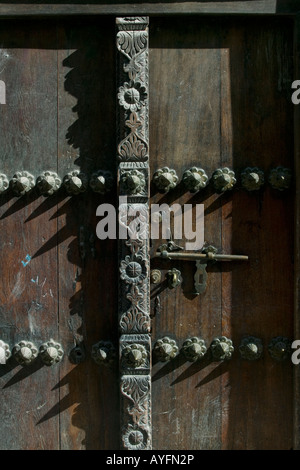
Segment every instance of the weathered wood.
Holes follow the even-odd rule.
[[[158,3],[154,2],[135,3],[124,0],[124,2],[112,2],[108,3],[92,1],[87,4],[75,1],[70,3],[50,4],[46,1],[35,4],[29,2],[16,4],[0,3],[0,17],[6,18],[17,17],[37,17],[89,15],[114,15],[118,16],[127,15],[175,15],[206,14],[254,15],[291,15],[296,14],[299,10],[299,5],[298,0],[253,0],[216,2],[212,1],[182,2],[162,1]]]
[[[194,364],[187,363],[181,356],[167,364],[156,363],[153,367],[153,448],[192,449],[273,449],[289,449],[292,445],[292,362],[274,363],[267,350],[270,338],[281,335],[293,338],[293,192],[277,194],[267,184],[261,195],[250,194],[240,188],[218,197],[210,187],[195,195],[189,194],[181,186],[165,195],[152,192],[152,202],[205,203],[205,240],[224,252],[249,255],[249,262],[209,267],[207,291],[198,297],[192,297],[194,267],[189,262],[176,262],[152,259],[151,268],[161,269],[164,281],[167,268],[176,267],[182,271],[183,285],[170,291],[166,282],[152,286],[153,308],[157,294],[160,299],[160,310],[153,319],[153,342],[165,335],[176,338],[179,348],[187,337],[201,336],[210,344],[213,337],[222,334],[232,339],[236,350],[231,360],[221,364],[207,360]],[[230,166],[239,176],[241,170],[249,165],[262,167],[267,178],[269,169],[280,164],[292,166],[293,111],[290,96],[292,73],[293,22],[289,20],[265,19],[209,19],[191,18],[183,23],[176,20],[152,18],[150,46],[150,141],[155,143],[151,156],[151,173],[165,165],[175,168],[180,179],[184,170],[194,165],[203,167],[209,176],[218,166]],[[241,339],[250,333],[263,339],[264,357],[256,362],[242,361],[238,350]],[[157,249],[157,242],[153,242],[152,253]]]
[[[224,205],[224,215],[222,231],[226,252],[231,245],[231,252],[241,252],[249,255],[249,263],[236,266],[222,276],[224,321],[230,324],[231,336],[237,348],[235,360],[229,366],[226,389],[228,416],[227,425],[223,438],[223,447],[231,449],[256,448],[273,449],[288,449],[292,447],[292,364],[290,360],[280,364],[273,360],[268,353],[268,345],[272,337],[280,336],[293,337],[293,190],[280,194],[270,188],[267,180],[270,169],[279,165],[293,168],[293,108],[290,89],[293,76],[293,68],[291,52],[293,47],[292,24],[289,20],[281,21],[274,19],[267,21],[262,19],[254,22],[243,20],[238,27],[233,26],[224,39],[223,48],[229,47],[230,61],[231,91],[227,98],[231,100],[232,141],[233,153],[228,162],[238,173],[247,166],[258,166],[265,171],[266,185],[261,194],[256,196],[243,190],[234,192],[229,205]],[[241,359],[238,349],[241,339],[248,334],[262,339],[264,350],[262,359],[252,363]],[[280,246],[279,254],[275,254]],[[250,422],[255,424],[252,429]]]
[[[294,112],[294,169],[295,179],[295,228],[294,251],[294,330],[294,339],[300,339],[300,254],[300,232],[300,136],[299,132],[300,120],[300,109],[299,105],[295,105]],[[294,411],[294,450],[299,450],[300,446],[300,386],[300,370],[297,364],[294,368],[294,399],[293,403]],[[294,33],[294,79],[298,80],[300,76],[300,16],[298,15],[295,22]]]
[[[34,342],[37,347],[51,338],[59,340],[57,326],[58,314],[57,263],[57,250],[55,245],[43,252],[43,247],[57,232],[56,220],[52,216],[56,211],[51,202],[33,191],[28,195],[20,198],[9,195],[1,197],[1,251],[0,255],[1,277],[1,308],[0,335],[11,347],[22,339]],[[35,176],[56,162],[57,107],[56,94],[56,52],[52,48],[56,35],[55,28],[47,27],[43,24],[11,24],[2,25],[0,36],[1,48],[1,78],[6,84],[6,105],[1,105],[1,169],[10,179],[17,170],[27,170]],[[22,367],[11,358],[9,363],[1,368],[1,390],[0,421],[1,449],[47,450],[59,447],[59,418],[58,414],[49,419],[45,419],[48,410],[55,406],[59,399],[59,391],[53,388],[59,379],[59,368],[44,366],[38,358],[32,366]]]
[[[194,264],[151,259],[151,268],[161,269],[163,281],[151,289],[152,343],[166,335],[176,340],[179,348],[188,337],[201,336],[208,346],[215,336],[222,334],[232,338],[236,350],[230,362],[218,363],[207,359],[191,364],[182,355],[165,364],[153,360],[153,448],[158,449],[286,449],[299,447],[299,372],[290,362],[276,363],[267,352],[269,340],[276,335],[299,338],[299,185],[296,177],[296,202],[295,237],[293,190],[277,194],[267,185],[259,195],[247,193],[239,188],[229,194],[217,195],[211,185],[202,192],[192,195],[180,185],[166,195],[159,194],[151,184],[152,203],[203,203],[205,207],[205,239],[226,253],[243,253],[249,256],[249,264],[216,264],[208,267],[208,282],[205,294],[193,295]],[[34,366],[23,368],[12,362],[1,368],[0,436],[2,449],[119,449],[120,434],[125,444],[138,448],[140,435],[120,432],[119,419],[130,428],[132,416],[137,424],[140,415],[147,420],[145,441],[150,448],[149,429],[150,352],[148,294],[146,283],[144,292],[146,328],[141,330],[143,339],[124,329],[116,293],[119,268],[116,241],[95,239],[96,259],[88,236],[95,233],[97,205],[103,202],[117,204],[116,192],[102,197],[91,192],[70,198],[63,190],[50,198],[39,197],[34,191],[25,198],[1,196],[1,280],[0,338],[12,345],[24,337],[39,344],[52,337],[63,345],[65,356],[61,365],[46,367],[38,360]],[[289,18],[250,18],[251,14],[285,14],[296,11],[296,2],[248,2],[198,2],[131,5],[125,14],[131,14],[141,7],[153,14],[150,24],[150,115],[151,173],[166,165],[176,170],[180,180],[184,169],[201,165],[210,176],[217,167],[228,165],[238,172],[248,165],[262,167],[266,174],[275,165],[292,166],[293,146],[295,175],[299,173],[299,109],[291,104],[291,82],[299,78],[298,19],[293,39],[293,21]],[[0,34],[0,79],[6,83],[6,105],[0,104],[1,169],[10,177],[16,170],[27,169],[36,176],[45,169],[57,170],[62,178],[70,169],[79,168],[88,174],[100,168],[116,173],[115,117],[115,26],[113,17],[95,18],[4,22]],[[91,346],[102,339],[118,344],[120,331],[128,336],[121,339],[121,350],[136,340],[148,348],[147,369],[138,389],[129,382],[137,376],[121,361],[123,408],[119,408],[119,376],[116,364],[110,369],[100,367],[91,360]],[[120,14],[129,4],[72,5],[15,5],[10,14],[30,16],[65,14]],[[248,333],[263,338],[264,354],[260,360],[248,363],[240,358],[238,348],[242,337]],[[84,344],[87,359],[78,366],[70,362],[69,353],[77,341]],[[167,288],[166,273],[172,267],[180,268],[183,279],[182,285],[174,289]],[[244,18],[213,18],[189,15],[193,13],[239,13],[245,13]],[[85,233],[85,257],[79,247],[81,227]],[[134,404],[133,391],[141,391],[142,401]],[[151,255],[155,253],[161,240],[152,240]],[[118,156],[124,156],[123,149],[119,145]],[[136,290],[126,290],[126,295],[136,294]],[[131,302],[141,302],[139,295]],[[175,18],[180,13],[190,16]],[[148,198],[145,190],[142,203]],[[296,274],[293,280],[293,260]]]
[[[89,190],[87,194],[69,197],[62,187],[58,194],[46,198],[33,191],[31,195],[19,198],[3,195],[1,201],[2,250],[0,260],[2,271],[0,336],[12,347],[18,340],[25,339],[35,342],[38,346],[51,338],[60,342],[66,352],[61,364],[49,367],[42,366],[41,361],[27,368],[16,365],[12,360],[5,366],[1,366],[1,449],[117,449],[119,445],[119,401],[117,363],[110,369],[95,364],[91,356],[92,345],[104,338],[118,344],[117,309],[117,296],[112,295],[111,286],[116,285],[117,252],[114,240],[96,240],[96,207],[102,202],[111,202],[116,205],[116,191],[102,197]],[[28,170],[35,176],[47,169],[57,171],[61,178],[71,169],[79,168],[88,175],[99,168],[114,172],[115,161],[107,156],[115,154],[115,101],[106,98],[114,95],[114,20],[97,18],[81,22],[15,22],[1,28],[1,79],[5,82],[7,91],[6,105],[1,105],[1,169],[10,179],[16,170]],[[69,354],[77,342],[83,342],[86,356],[85,361],[77,365],[71,363]],[[85,232],[85,260],[80,256],[79,235],[81,226]]]
[[[89,189],[85,194],[70,197],[64,194],[58,205],[58,246],[60,309],[60,332],[65,341],[67,355],[72,350],[76,341],[83,346],[86,356],[82,363],[73,366],[68,359],[62,363],[60,385],[61,395],[60,428],[62,449],[117,449],[119,445],[119,402],[117,361],[111,368],[98,365],[91,358],[92,346],[102,340],[110,340],[118,349],[117,296],[113,288],[117,282],[117,249],[115,240],[97,240],[96,235],[96,210],[98,205],[105,202],[116,205],[116,190],[102,196]],[[97,18],[84,21],[60,22],[58,27],[58,168],[62,176],[76,167],[90,177],[93,172],[100,169],[115,172],[115,134],[113,130],[115,125],[114,80],[115,71],[114,52],[114,19]],[[84,248],[82,253],[79,248],[81,228],[83,230]],[[94,237],[95,257],[92,251],[90,236]]]
[[[184,170],[196,166],[203,167],[210,177],[212,168],[221,167],[221,139],[219,129],[220,118],[219,93],[221,76],[219,38],[207,19],[203,22],[192,20],[181,22],[168,19],[162,20],[151,18],[150,52],[150,111],[151,175],[159,168],[166,166],[175,169],[180,181]],[[221,429],[219,425],[222,413],[221,381],[218,364],[203,362],[192,364],[180,356],[165,364],[154,359],[153,370],[153,449],[221,449]],[[151,270],[155,268],[162,270],[162,284],[152,285],[151,295],[153,316],[155,300],[159,296],[161,307],[153,318],[153,343],[165,336],[176,340],[179,348],[188,337],[199,336],[206,340],[207,347],[214,336],[222,333],[221,320],[221,288],[220,267],[209,268],[209,281],[205,295],[195,296],[193,278],[196,267],[194,262],[170,261],[152,258],[162,240],[152,240]],[[216,246],[221,246],[221,202],[209,187],[193,196],[180,185],[165,195],[158,193],[153,185],[151,203],[190,204],[205,203],[205,239]],[[182,272],[183,284],[175,289],[169,289],[166,280],[167,270],[175,267]],[[185,240],[175,240],[182,246]]]

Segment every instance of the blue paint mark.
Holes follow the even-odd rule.
[[[24,267],[28,265],[31,259],[31,257],[28,253],[25,258],[26,259],[26,263],[25,261],[21,261]]]

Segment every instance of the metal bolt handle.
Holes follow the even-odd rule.
[[[166,259],[190,260],[197,260],[208,261],[212,260],[221,261],[233,261],[237,260],[246,261],[249,259],[247,255],[234,255],[218,254],[211,252],[205,253],[177,252],[169,252],[166,250],[161,251],[157,251],[155,256]]]
[[[196,261],[196,272],[194,276],[194,282],[195,294],[197,295],[204,292],[206,288],[207,275],[206,268],[209,261],[247,261],[249,256],[243,255],[234,255],[218,254],[216,248],[210,245],[202,249],[202,252],[191,252],[175,251],[178,250],[182,250],[183,248],[179,246],[174,246],[174,242],[168,242],[168,244],[161,245],[155,255],[155,257],[159,257],[165,259],[191,260]]]

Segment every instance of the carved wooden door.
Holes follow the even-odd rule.
[[[291,85],[295,77],[293,21],[290,17],[168,16],[158,6],[154,16],[124,16],[124,9],[105,16],[65,19],[4,20],[0,33],[1,244],[0,261],[2,275],[1,290],[0,357],[1,385],[0,428],[2,449],[103,449],[108,450],[289,449],[298,444],[293,429],[293,366],[290,346],[298,331],[294,310],[294,259],[294,123]],[[184,226],[180,237],[173,221],[193,220],[192,230],[204,231],[205,246],[187,250],[188,237]],[[153,237],[159,218],[149,210],[156,204],[165,204],[161,223],[167,223],[169,209],[177,211],[166,232]],[[196,219],[198,207],[204,208],[204,219]]]

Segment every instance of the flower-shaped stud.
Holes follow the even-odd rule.
[[[270,171],[269,177],[268,179],[270,184],[272,188],[281,191],[283,191],[289,188],[291,184],[292,174],[290,169],[280,166],[278,166]]]
[[[184,172],[182,179],[182,181],[185,186],[189,191],[193,193],[198,191],[206,187],[208,183],[208,177],[206,173],[203,169],[196,167],[192,167]]]
[[[234,351],[234,347],[233,346],[232,341],[224,336],[214,338],[211,344],[210,349],[211,347],[212,356],[215,360],[220,361],[230,359]]]
[[[282,361],[287,359],[290,357],[291,353],[291,342],[288,338],[280,336],[276,337],[273,337],[268,346],[268,350],[272,358],[278,361]]]
[[[207,348],[203,339],[197,337],[193,337],[188,339],[183,343],[181,350],[184,355],[189,362],[194,362],[202,358],[205,354],[207,350]]]
[[[103,195],[111,190],[113,185],[113,178],[111,173],[107,171],[99,170],[98,171],[92,174],[89,183],[92,190]]]
[[[134,344],[129,344],[125,346],[122,352],[122,356],[124,363],[127,367],[134,368],[136,368],[141,367],[145,365],[148,357],[148,354],[146,349],[144,345],[140,344],[138,344],[132,343]]]
[[[133,112],[140,110],[143,105],[146,98],[147,93],[146,92],[146,88],[139,82],[128,82],[130,83],[125,82],[119,89],[118,96],[119,103],[124,109],[129,110]]]
[[[63,181],[64,187],[65,187],[68,194],[73,195],[77,195],[81,193],[85,192],[88,186],[88,179],[86,175],[79,170],[75,170],[71,172],[70,172],[64,177]]]
[[[229,190],[232,190],[235,184],[236,184],[236,180],[234,171],[229,169],[230,168],[224,167],[226,168],[220,168],[215,171],[212,176],[212,181],[215,189],[217,193],[222,193]]]
[[[264,183],[264,175],[263,171],[256,167],[252,168],[248,167],[242,171],[241,176],[241,183],[242,187],[248,191],[256,191],[260,189],[263,185]]]
[[[164,337],[158,340],[157,340],[154,346],[153,351],[154,354],[159,361],[164,362],[168,361],[176,356],[178,352],[178,346],[176,345],[176,341],[171,339],[168,337]]]
[[[12,353],[14,357],[18,363],[25,366],[29,365],[37,358],[38,354],[38,349],[33,343],[29,341],[23,340],[16,344],[13,348]]]
[[[36,181],[36,185],[41,195],[48,196],[54,194],[59,188],[61,184],[61,180],[58,176],[57,173],[50,171],[45,171],[39,176],[38,177]]]
[[[243,338],[239,347],[240,354],[243,359],[251,361],[259,359],[261,356],[263,351],[263,347],[261,339],[252,336],[248,336],[244,338]]]
[[[117,354],[116,355],[116,350],[113,344],[109,341],[99,341],[99,342],[93,345],[91,354],[94,361],[99,365],[109,366],[113,364],[115,362]]]
[[[161,191],[165,193],[174,188],[175,188],[178,182],[178,177],[175,170],[167,167],[162,167],[164,168],[159,169],[154,173],[153,177],[153,181],[157,188]]]
[[[25,171],[21,171],[16,173],[15,173],[11,181],[11,186],[13,191],[16,196],[22,196],[29,192],[35,185],[35,180],[33,176],[29,172]]]
[[[6,364],[7,361],[11,355],[11,353],[8,343],[7,345],[4,341],[0,340],[0,364]]]
[[[0,194],[7,190],[9,186],[9,181],[6,175],[2,173],[0,173]]]
[[[59,362],[62,360],[64,353],[62,346],[58,343],[56,342],[52,339],[49,339],[51,340],[47,342],[42,344],[39,349],[39,354],[42,360],[45,365],[50,366]]]
[[[138,170],[134,169],[135,170],[131,170],[125,171],[121,173],[120,182],[122,193],[125,194],[133,195],[143,193],[146,185],[146,182],[144,173]]]

